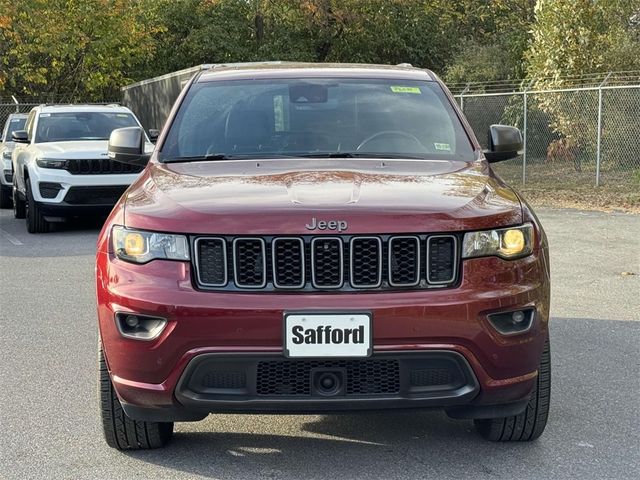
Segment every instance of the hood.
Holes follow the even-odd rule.
[[[85,140],[81,141],[49,142],[36,144],[37,149],[41,152],[42,156],[49,158],[72,159],[88,159],[107,158],[107,154],[108,140]]]
[[[486,162],[462,162],[413,160],[335,159],[271,159],[262,161],[249,160],[196,162],[166,164],[152,163],[126,194],[125,220],[126,226],[164,231],[191,233],[249,234],[311,234],[305,225],[320,221],[346,221],[349,227],[344,233],[386,233],[437,232],[489,228],[520,223],[522,218],[521,206],[517,195],[491,172]],[[336,233],[327,230],[315,233]]]

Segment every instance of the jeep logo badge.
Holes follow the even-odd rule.
[[[311,221],[310,224],[306,224],[305,227],[309,230],[336,230],[340,232],[347,230],[348,226],[347,221],[343,220],[332,220],[328,221],[318,220],[314,217]]]

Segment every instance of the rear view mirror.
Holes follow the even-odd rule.
[[[326,103],[328,98],[328,90],[326,86],[317,84],[305,83],[291,85],[289,88],[289,101],[295,104],[318,103]]]
[[[17,143],[23,143],[28,144],[29,142],[28,135],[27,131],[23,130],[17,130],[12,132],[12,140]]]
[[[140,127],[128,127],[114,130],[111,132],[108,145],[108,154],[109,158],[120,162],[139,166],[143,166],[148,162],[150,155],[145,153],[145,137],[144,130]]]
[[[498,162],[514,158],[521,154],[523,149],[523,142],[522,135],[519,129],[515,127],[502,125],[491,125],[489,129],[488,150],[484,152],[486,159],[491,163]]]

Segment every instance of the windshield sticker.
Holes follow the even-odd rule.
[[[13,119],[9,122],[12,123],[16,123],[21,121],[21,119]]]
[[[449,151],[451,150],[450,144],[444,143],[434,143],[434,146],[436,150],[440,150]]]
[[[421,91],[419,87],[399,86],[391,86],[391,91],[394,93],[404,93],[417,94],[421,94]]]
[[[46,117],[50,117],[52,115],[49,113],[41,113],[40,116],[42,118]]]
[[[117,112],[116,117],[121,118],[127,118],[128,116],[128,114],[126,113],[118,113]]]

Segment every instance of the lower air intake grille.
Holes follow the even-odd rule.
[[[39,189],[40,195],[44,198],[55,198],[63,187],[59,183],[47,182],[39,182]]]
[[[84,205],[114,205],[128,187],[126,186],[106,186],[104,187],[72,187],[68,190],[64,200],[67,204]]]
[[[346,379],[345,391],[346,395],[369,395],[398,393],[400,389],[400,364],[398,360],[365,359],[367,360],[311,360],[263,361],[258,363],[257,374],[257,394],[265,396],[311,396],[311,369],[344,369],[346,373]]]
[[[454,373],[451,369],[443,368],[428,368],[424,369],[419,369],[411,370],[410,379],[411,386],[419,387],[446,385],[451,384],[455,380]]]
[[[244,371],[213,370],[205,374],[202,378],[202,386],[206,388],[221,389],[241,389],[246,387],[246,375]]]

